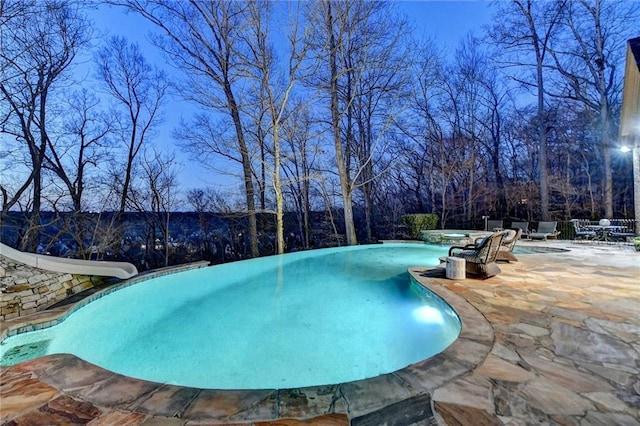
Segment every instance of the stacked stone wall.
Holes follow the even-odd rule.
[[[7,320],[41,311],[54,304],[72,295],[101,283],[97,277],[93,277],[47,271],[29,266],[12,260],[0,255],[0,321]]]

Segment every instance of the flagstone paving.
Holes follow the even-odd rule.
[[[563,241],[540,243],[522,241],[521,246],[541,245],[570,248],[568,253],[518,255],[520,262],[500,265],[502,273],[488,280],[447,280],[442,270],[417,266],[409,271],[419,283],[444,297],[460,315],[462,323],[461,337],[443,353],[394,373],[356,382],[300,389],[240,391],[204,390],[152,383],[117,375],[89,364],[71,355],[52,355],[0,369],[0,425],[38,425],[59,424],[179,426],[197,424],[278,425],[491,425],[555,424],[564,425],[640,425],[640,255],[627,246],[577,244]],[[59,308],[54,313],[38,315],[43,321],[64,311]],[[1,327],[15,327],[15,322],[6,321]]]

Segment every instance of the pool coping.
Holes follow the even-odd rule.
[[[231,390],[202,389],[145,381],[114,373],[69,354],[51,355],[17,364],[17,368],[34,374],[42,381],[63,393],[103,407],[146,415],[178,418],[188,421],[217,422],[221,424],[232,422],[266,421],[281,419],[309,419],[331,413],[344,415],[351,420],[373,418],[388,410],[401,410],[418,405],[426,408],[416,413],[423,419],[434,417],[431,397],[437,388],[473,370],[485,360],[492,348],[495,338],[493,329],[485,317],[464,298],[447,289],[438,281],[445,278],[443,269],[436,267],[412,267],[408,270],[411,280],[439,296],[455,310],[461,321],[460,336],[441,353],[396,371],[371,378],[338,384],[286,389]],[[14,334],[49,327],[62,321],[73,312],[100,297],[128,286],[160,276],[207,266],[203,262],[142,274],[71,305],[12,320],[13,324],[2,324],[1,339]]]

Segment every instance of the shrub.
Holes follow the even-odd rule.
[[[436,214],[430,213],[432,214],[411,214],[405,215],[401,217],[401,223],[409,227],[412,238],[419,239],[420,235],[420,231],[425,230],[431,230],[436,229],[438,218]]]

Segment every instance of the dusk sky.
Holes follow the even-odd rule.
[[[417,37],[432,38],[444,51],[453,52],[462,38],[470,32],[479,34],[483,26],[490,23],[492,10],[488,1],[398,1],[397,6],[406,13],[410,22],[414,23]],[[175,152],[177,159],[181,164],[180,183],[185,190],[213,185],[225,191],[241,191],[241,184],[238,178],[214,173],[203,166],[199,161],[195,161],[174,144],[171,134],[173,129],[182,118],[188,119],[191,112],[190,106],[178,99],[171,99],[164,108],[164,122],[158,132],[158,137],[166,152]],[[148,61],[158,66],[167,68],[165,59],[149,41],[147,36],[153,28],[142,18],[109,6],[101,6],[91,17],[96,25],[95,30],[104,35],[100,40],[110,35],[123,36],[138,43],[143,50]]]

